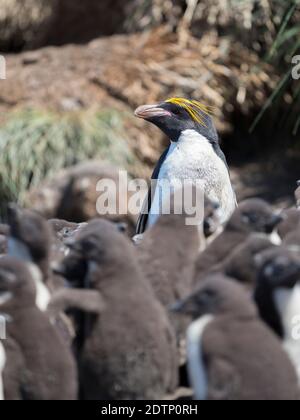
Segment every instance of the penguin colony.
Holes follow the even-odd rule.
[[[78,224],[58,219],[47,220],[36,212],[10,205],[7,225],[0,225],[1,246],[0,269],[0,315],[6,326],[6,338],[0,341],[0,400],[298,400],[300,396],[300,229],[299,188],[296,192],[296,207],[279,212],[261,199],[250,198],[237,206],[225,158],[221,151],[208,109],[197,102],[174,98],[159,105],[140,107],[135,114],[155,124],[169,136],[171,144],[158,163],[152,179],[193,176],[204,179],[205,206],[204,218],[200,226],[186,225],[186,214],[155,214],[155,206],[165,198],[162,191],[151,191],[145,205],[137,226],[138,240],[127,233],[124,225],[99,218]],[[196,152],[187,158],[195,142]]]

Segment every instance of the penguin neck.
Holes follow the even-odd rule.
[[[290,359],[294,366],[298,377],[299,385],[300,383],[300,343],[298,334],[299,328],[298,329],[300,318],[299,320],[300,297],[300,285],[296,285],[293,289],[277,289],[274,293],[274,298],[275,304],[280,315],[283,328],[283,346],[290,358]]]
[[[191,145],[191,147],[195,147],[195,143],[198,147],[202,146],[203,148],[207,147],[205,148],[213,149],[213,144],[204,136],[197,131],[192,129],[188,129],[183,131],[176,142],[171,142],[171,147],[174,146],[182,147]]]
[[[263,281],[258,280],[258,283],[256,288],[254,297],[258,307],[259,311],[261,317],[278,336],[283,340],[284,334],[284,329],[281,318],[276,306],[272,293],[269,288],[269,287],[265,285]]]
[[[183,130],[180,135],[176,141],[170,140],[170,144],[166,159],[176,150],[185,151],[192,151],[196,149],[198,151],[202,149],[207,151],[212,152],[214,148],[213,144],[204,136],[195,130],[191,129]],[[193,155],[192,153],[190,159]]]
[[[100,264],[94,261],[88,261],[88,271],[85,277],[85,287],[89,288],[93,285],[99,285],[94,288],[102,291],[111,287],[115,288],[115,282],[119,284],[120,273],[125,285],[135,284],[135,274],[137,270],[136,266],[134,262],[131,257],[128,253],[126,256],[124,254],[123,258],[113,259],[110,261],[108,261],[104,264]]]
[[[288,341],[292,342],[297,341],[293,336],[293,330],[296,321],[299,317],[300,303],[300,286],[298,283],[294,288],[290,289],[279,288],[274,291],[273,296],[274,302],[277,310],[280,316],[283,328],[283,335],[284,341]]]
[[[197,320],[192,323],[188,329],[187,334],[187,345],[188,367],[188,372],[190,380],[194,390],[195,395],[195,399],[203,401],[207,399],[208,387],[208,380],[204,363],[203,344],[203,334],[206,328],[213,320],[213,315],[206,315]]]
[[[33,257],[28,246],[18,239],[11,236],[8,240],[8,255],[9,255],[30,264],[34,264],[38,267],[41,272],[43,276],[44,282],[47,282],[50,272],[49,262],[49,258],[46,254],[44,258],[37,259],[35,261]]]
[[[32,263],[27,263],[27,265],[35,285],[36,291],[36,301],[35,301],[37,308],[43,312],[45,312],[46,311],[49,303],[51,299],[50,293],[48,289],[43,280],[43,275],[38,266]]]

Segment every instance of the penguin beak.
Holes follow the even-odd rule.
[[[146,120],[150,120],[159,117],[170,117],[172,114],[168,111],[162,108],[157,104],[155,105],[144,105],[137,108],[134,114],[137,117]]]
[[[197,305],[195,305],[194,301],[192,298],[188,298],[188,299],[176,302],[175,304],[170,306],[169,309],[170,312],[176,313],[189,316],[195,316],[198,311]]]
[[[73,239],[69,239],[64,242],[65,246],[72,251],[79,253],[81,253],[82,249],[81,244],[77,241]]]
[[[277,226],[284,220],[282,216],[280,215],[274,215],[271,219],[266,226],[267,233],[272,233],[276,226]]]

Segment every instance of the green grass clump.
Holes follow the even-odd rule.
[[[267,61],[275,66],[282,76],[280,81],[251,127],[252,132],[266,115],[267,111],[273,116],[273,121],[276,121],[276,125],[281,131],[285,130],[296,138],[292,143],[299,146],[300,118],[299,119],[300,105],[300,92],[299,81],[292,80],[292,56],[300,54],[300,26],[299,22],[300,14],[300,0],[273,0],[274,5],[279,6],[273,10],[281,11],[279,16],[274,14],[274,23],[279,18],[277,28],[277,34],[271,47],[266,57]],[[289,99],[288,104],[285,99],[288,97]]]
[[[60,170],[88,159],[100,159],[110,162],[119,167],[129,170],[134,164],[135,158],[130,149],[125,137],[122,121],[122,115],[116,111],[108,110],[101,112],[79,112],[59,114],[42,111],[27,110],[14,113],[0,126],[0,207],[4,208],[8,201],[16,201],[22,204],[25,195],[30,187],[38,186],[44,180],[50,178]]]

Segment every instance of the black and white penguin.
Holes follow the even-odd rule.
[[[240,203],[238,207],[225,227],[223,233],[216,238],[212,243],[199,257],[196,263],[195,276],[195,282],[204,277],[215,265],[220,263],[232,253],[235,248],[247,240],[252,233],[261,233],[273,235],[274,231],[282,218],[274,212],[270,205],[261,199],[249,199]],[[279,244],[280,240],[276,242]]]
[[[22,399],[31,400],[73,400],[77,398],[77,389],[78,385],[76,365],[71,352],[49,320],[47,316],[37,308],[35,303],[36,295],[35,285],[26,264],[12,257],[2,257],[0,261],[0,313],[7,318],[6,329],[6,335],[17,343],[23,358],[23,366],[19,371],[18,382],[19,391]],[[10,347],[6,347],[6,340],[2,340],[6,355],[6,360],[15,363],[14,358],[9,355]],[[2,376],[6,378],[6,365]],[[4,379],[4,399],[6,385]],[[9,396],[12,390],[7,390]]]
[[[281,248],[268,250],[260,254],[255,258],[258,266],[258,279],[255,294],[255,298],[261,317],[274,331],[283,341],[284,347],[289,355],[297,371],[300,384],[300,339],[299,335],[300,315],[300,254],[299,249],[295,250],[284,247],[279,247]]]
[[[187,338],[188,368],[190,381],[195,393],[195,399],[200,400],[295,400],[299,398],[299,392],[295,370],[277,338],[259,319],[255,306],[252,302],[242,286],[219,275],[207,278],[195,294],[175,306],[174,310],[193,316],[194,321],[188,329]]]
[[[74,242],[69,244],[72,250],[84,256],[88,266],[84,287],[96,291],[102,296],[105,309],[100,316],[95,315],[90,322],[80,357],[81,384],[84,398],[93,400],[106,399],[152,399],[163,398],[166,393],[173,392],[177,385],[178,362],[175,336],[169,322],[166,312],[156,298],[150,285],[144,277],[138,265],[134,247],[128,239],[116,229],[115,225],[103,220],[95,220],[88,225]]]
[[[156,179],[156,186],[151,189],[145,202],[137,227],[137,234],[142,234],[146,229],[154,224],[162,212],[162,203],[171,190],[164,183],[169,182],[171,188],[176,188],[179,181],[187,180],[192,182],[201,181],[205,195],[210,199],[220,205],[221,223],[227,222],[236,207],[236,198],[231,183],[226,159],[220,147],[217,132],[210,114],[212,109],[198,102],[180,98],[172,98],[159,104],[141,106],[135,112],[136,116],[150,122],[155,125],[167,135],[171,143],[167,150],[162,154],[152,175],[152,181]]]

